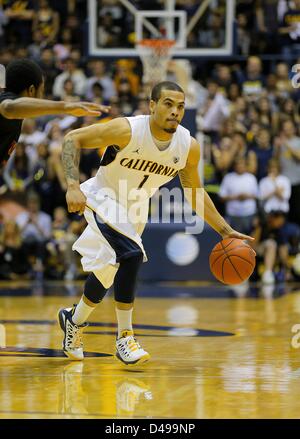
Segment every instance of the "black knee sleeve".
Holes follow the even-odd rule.
[[[90,273],[85,283],[84,290],[84,296],[92,302],[96,304],[98,304],[104,297],[107,291],[107,290],[97,278],[94,274],[95,273]]]
[[[120,266],[116,274],[114,282],[114,292],[115,300],[119,302],[126,303],[130,303],[134,302],[135,294],[135,289],[138,271],[143,260],[143,252],[141,251],[135,255],[127,258],[120,261]]]

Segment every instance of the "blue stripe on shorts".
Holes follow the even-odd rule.
[[[114,250],[116,254],[116,261],[119,262],[132,256],[140,255],[142,251],[137,243],[126,236],[117,231],[112,228],[106,223],[93,211],[93,215],[96,223],[100,231],[105,238],[109,243]]]

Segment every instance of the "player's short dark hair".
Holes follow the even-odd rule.
[[[18,59],[10,62],[6,69],[6,90],[14,93],[19,94],[28,89],[33,84],[37,89],[43,81],[44,77],[43,73],[40,67],[34,62],[28,59]]]
[[[152,90],[151,95],[151,100],[156,101],[156,102],[160,99],[162,90],[169,90],[176,91],[180,92],[184,94],[184,92],[183,90],[177,83],[169,81],[164,81],[155,85]]]

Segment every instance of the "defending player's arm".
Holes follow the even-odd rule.
[[[76,117],[89,116],[99,116],[103,112],[107,113],[109,111],[109,107],[93,103],[83,102],[72,102],[72,103],[61,101],[55,101],[33,98],[27,97],[23,97],[14,100],[8,99],[4,100],[0,105],[0,114],[7,119],[22,119],[47,115],[65,114],[72,115]]]
[[[201,217],[218,233],[224,238],[229,237],[253,240],[253,238],[235,231],[231,227],[219,213],[216,208],[211,199],[201,184],[198,172],[198,165],[200,158],[200,147],[197,141],[192,137],[191,147],[185,168],[180,171],[179,174],[180,179],[184,192],[186,198],[192,207],[193,210]]]
[[[78,212],[82,214],[85,208],[86,202],[86,198],[80,189],[79,171],[80,153],[80,149],[93,149],[103,147],[110,145],[117,145],[121,149],[127,146],[131,138],[131,128],[126,118],[118,118],[102,124],[97,124],[71,131],[65,136],[62,149],[62,159],[63,167],[67,183],[67,188],[66,199],[69,212]]]

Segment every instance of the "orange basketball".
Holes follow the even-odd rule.
[[[233,238],[228,238],[219,242],[213,249],[210,255],[209,262],[211,271],[218,280],[226,284],[232,285],[241,283],[249,278],[253,271],[256,263],[254,250],[242,240]]]

